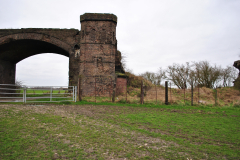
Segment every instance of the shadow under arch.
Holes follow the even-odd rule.
[[[37,54],[48,53],[54,53],[66,56],[67,57],[69,57],[69,52],[68,52],[60,47],[47,42],[37,40],[25,39],[23,40],[18,40],[14,41],[1,45],[0,46],[0,60],[8,61],[13,63],[17,63],[24,59]]]

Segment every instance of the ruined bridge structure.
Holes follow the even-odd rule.
[[[109,94],[109,90],[113,90],[114,82],[116,82],[116,76],[115,72],[124,72],[117,62],[115,63],[117,54],[117,44],[116,35],[117,17],[112,14],[106,14],[86,13],[80,16],[81,30],[73,29],[45,29],[35,28],[13,29],[0,29],[0,84],[15,84],[15,72],[17,63],[22,60],[33,55],[44,53],[57,53],[69,57],[69,86],[78,85],[79,78],[81,78],[81,89],[82,95],[93,95],[95,91],[95,83],[99,94]]]

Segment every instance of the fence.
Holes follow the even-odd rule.
[[[110,102],[131,103],[137,103],[144,104],[142,103],[160,104],[164,104],[193,105],[217,105],[221,106],[225,105],[230,105],[235,103],[239,103],[240,99],[240,92],[230,87],[219,88],[215,89],[211,89],[203,87],[199,87],[198,85],[189,87],[190,88],[181,89],[173,88],[171,82],[165,82],[165,86],[145,86],[142,84],[141,88],[136,88],[128,86],[126,89],[126,85],[122,85],[123,89],[122,90],[123,92],[119,94],[114,93],[110,88],[109,92],[109,96],[103,96],[95,92],[95,95],[92,97],[83,97],[82,99],[87,101],[96,102]]]
[[[147,87],[145,87],[144,95],[144,101],[145,103],[166,104],[171,104],[192,105],[214,105],[219,106],[234,105],[235,103],[239,103],[240,99],[240,92],[231,87],[224,87],[215,89],[211,89],[203,87],[199,87],[199,85],[194,86],[190,86],[189,88],[180,89],[174,88],[172,88],[171,83],[167,84],[167,86],[165,82],[165,87],[161,86]]]
[[[21,102],[25,103],[30,102],[58,102],[71,101],[76,102],[77,96],[77,87],[75,86],[19,86],[11,84],[0,84],[0,102]]]

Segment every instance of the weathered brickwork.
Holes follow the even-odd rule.
[[[121,94],[126,93],[127,82],[127,78],[123,77],[118,77],[116,83],[116,95],[120,95]]]
[[[113,80],[115,80],[115,58],[117,47],[117,43],[115,35],[116,35],[116,24],[117,26],[116,16],[109,14],[85,14],[80,17],[81,25],[80,56],[79,73],[82,78],[82,82],[81,86],[82,86],[83,95],[94,95],[95,93],[103,95],[108,95],[112,87],[113,89]],[[96,85],[96,90],[91,87]]]
[[[14,83],[15,79],[15,67],[18,62],[32,55],[43,53],[57,53],[69,57],[69,85],[78,85],[78,79],[81,78],[81,89],[83,95],[92,95],[96,93],[103,95],[108,94],[113,88],[116,79],[115,70],[117,51],[116,29],[117,21],[117,17],[112,14],[99,14],[87,13],[80,16],[81,27],[81,31],[74,29],[46,29],[36,28],[14,29],[0,29],[0,83]]]

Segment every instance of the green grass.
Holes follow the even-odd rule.
[[[125,126],[144,133],[150,135],[148,136],[160,137],[164,139],[174,141],[180,144],[184,147],[189,148],[188,151],[192,150],[194,153],[196,147],[199,152],[206,153],[210,154],[207,156],[214,158],[216,154],[221,154],[229,158],[234,158],[239,157],[240,142],[239,135],[239,118],[224,117],[222,112],[217,114],[212,112],[201,113],[189,114],[189,111],[186,111],[186,113],[178,114],[169,113],[169,111],[158,113],[147,113],[132,114],[119,116],[118,120],[122,122],[120,123]],[[235,147],[235,150],[231,149]]]
[[[104,102],[96,104],[92,102],[76,102],[77,105],[47,105],[43,106],[15,105],[0,105],[0,159],[115,159],[119,158],[136,159],[219,159],[240,159],[240,107],[234,107],[190,106],[172,106],[160,105],[116,104]]]
[[[48,127],[56,127],[62,123],[60,116],[45,115],[39,114],[31,114],[31,116],[23,117],[27,114],[21,111],[15,114],[12,110],[5,110],[5,116],[8,117],[1,120],[1,132],[0,136],[1,148],[1,158],[4,159],[50,159],[56,157],[62,157],[66,156],[69,158],[77,157],[81,158],[82,152],[73,147],[69,147],[69,144],[62,142],[57,142],[62,140],[58,136],[52,137],[59,132],[45,128]],[[68,122],[63,122],[67,125],[72,125]],[[19,119],[14,118],[15,116]],[[56,151],[58,154],[55,155]]]
[[[27,93],[31,93],[40,94],[47,94],[48,93],[49,95],[50,90],[46,90],[42,89],[43,90],[39,89],[36,90],[32,89],[27,89]],[[65,93],[65,90],[53,90],[52,94],[53,93]],[[21,94],[23,92],[21,89]]]
[[[51,102],[52,101],[56,101],[51,103],[57,103],[55,104],[62,103],[66,103],[64,102],[69,101],[69,103],[72,103],[70,101],[74,100],[73,99],[72,97],[64,97],[66,98],[63,97],[61,98],[52,98],[52,100],[50,101],[50,98],[41,98],[29,100],[28,99],[27,103],[32,103],[32,101],[35,101],[37,103],[41,103],[43,101],[48,101],[45,103]],[[59,102],[56,102],[57,101]]]

